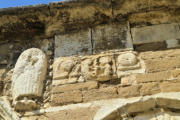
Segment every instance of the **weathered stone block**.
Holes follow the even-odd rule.
[[[58,85],[62,84],[73,83],[77,82],[80,77],[81,67],[80,63],[80,59],[77,57],[58,57],[60,58],[56,58],[55,61],[53,65],[53,85]]]
[[[135,75],[135,79],[133,80],[137,83],[141,83],[152,82],[158,82],[166,80],[170,80],[171,78],[171,72],[169,71],[166,71],[162,72],[151,73],[143,74],[139,74]]]
[[[57,93],[70,91],[79,90],[88,90],[98,88],[98,82],[94,81],[91,81],[82,83],[71,84],[58,86],[54,86],[52,89],[52,93]]]
[[[162,92],[180,92],[180,86],[179,88],[180,84],[180,81],[178,80],[172,80],[174,81],[165,82],[161,83],[160,86]]]
[[[95,116],[97,111],[98,111],[98,107],[82,107],[78,106],[80,107],[75,107],[74,109],[68,108],[70,109],[65,109],[64,111],[64,109],[57,111],[48,112],[44,115],[42,115],[30,116],[21,118],[21,120],[93,120],[94,116]]]
[[[87,31],[83,30],[84,31],[79,31],[78,33],[74,33],[61,35],[55,36],[55,58],[65,56],[79,55],[83,55],[92,54],[91,36],[91,32],[89,28]]]
[[[156,42],[164,41],[174,39],[178,39],[180,38],[179,25],[180,24],[162,24],[160,25],[149,26],[138,28],[132,28],[132,32],[133,42],[135,44],[140,44]]]
[[[179,39],[169,39],[171,40],[166,40],[167,48],[176,48],[180,46],[180,44],[178,43],[180,43]]]
[[[155,82],[152,83],[148,83],[142,84],[142,86],[140,90],[140,94],[144,96],[145,95],[150,95],[155,94],[161,92],[160,88],[158,83],[153,83]]]
[[[123,97],[132,97],[139,96],[140,95],[140,91],[139,90],[141,86],[139,85],[133,85],[131,86],[123,87],[119,87],[118,90],[118,96]]]
[[[161,71],[170,70],[177,68],[179,68],[180,66],[180,60],[179,62],[180,57],[171,57],[167,58],[161,58],[149,60],[145,60],[146,71],[150,73],[151,72],[157,72]]]
[[[46,55],[40,50],[36,48],[32,48],[23,52],[18,59],[16,64],[14,70],[12,78],[12,89],[13,101],[23,100],[24,98],[24,97],[28,99],[29,98],[35,98],[41,97],[44,84],[43,83],[45,79],[46,75],[47,67],[47,62]],[[30,105],[29,107],[31,107]]]
[[[118,49],[123,49],[128,48],[133,49],[133,47],[131,37],[128,33],[129,32],[127,23],[124,24],[126,25],[112,25],[114,24],[100,26],[93,28],[92,31],[93,48],[93,49],[95,53],[96,53],[107,50]]]
[[[121,85],[126,86],[127,85],[131,85],[135,83],[136,83],[136,76],[132,74],[133,75],[126,76],[121,78]]]
[[[180,103],[179,99],[171,99],[171,97],[169,98],[166,97],[166,98],[160,96],[156,98],[156,100],[157,106],[158,106],[162,107],[167,108],[179,109],[180,107]]]
[[[82,57],[81,68],[82,75],[85,79],[86,80],[91,80],[102,81],[106,81],[117,78],[117,75],[114,73],[116,72],[114,56],[113,54],[101,54],[99,55],[88,56],[83,58]]]
[[[168,50],[158,51],[153,51],[141,52],[140,54],[140,58],[142,58],[144,60],[152,59],[163,58],[172,57],[176,57],[180,56],[180,49],[172,49]]]
[[[125,75],[128,75],[132,73],[143,73],[145,72],[143,68],[142,70],[142,66],[139,59],[137,57],[137,53],[130,51],[128,51],[126,52],[121,53],[115,55],[117,56],[115,57],[116,61],[117,72],[118,78],[120,78]]]
[[[173,70],[171,71],[172,77],[172,79],[179,79],[180,77],[180,69],[175,69],[177,70]]]
[[[150,97],[145,97],[135,102],[126,104],[121,110],[120,108],[120,114],[121,112],[124,113],[122,112],[131,113],[135,113],[147,111],[155,107],[156,104],[154,99]]]
[[[118,96],[117,93],[117,89],[114,87],[108,87],[106,88],[94,89],[86,91],[83,91],[83,101],[85,102],[98,100],[105,99],[109,99],[116,98]]]
[[[51,97],[51,104],[54,106],[58,105],[62,105],[70,103],[78,103],[82,102],[82,92],[78,90],[74,91],[70,91],[62,93],[57,94],[53,94]]]

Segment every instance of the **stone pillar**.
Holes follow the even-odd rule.
[[[12,89],[13,103],[15,107],[16,110],[24,111],[25,110],[37,109],[38,107],[37,100],[42,96],[43,88],[43,81],[45,80],[47,69],[47,59],[45,54],[39,49],[35,48],[31,48],[23,52],[18,59],[14,69],[14,72],[12,78]]]

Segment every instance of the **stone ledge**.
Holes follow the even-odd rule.
[[[162,93],[150,96],[138,97],[131,98],[127,99],[117,99],[105,100],[95,101],[87,103],[81,104],[83,103],[63,106],[59,107],[54,107],[45,109],[37,110],[39,111],[26,112],[25,115],[26,118],[34,116],[35,118],[38,115],[50,113],[56,113],[58,112],[64,114],[63,111],[75,110],[75,111],[82,108],[82,109],[91,108],[91,109],[96,108],[96,112],[95,112],[94,116],[90,116],[95,120],[103,120],[108,117],[114,115],[116,116],[115,112],[121,113],[121,114],[125,112],[129,114],[129,116],[132,112],[133,114],[138,113],[145,112],[156,107],[161,108],[163,107],[164,108],[180,109],[179,102],[180,104],[180,93],[178,92],[174,93]],[[123,110],[123,112],[119,112],[122,110]]]

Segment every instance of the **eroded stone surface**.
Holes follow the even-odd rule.
[[[105,55],[101,54],[103,55],[97,55],[86,57],[83,58],[81,63],[81,67],[82,75],[86,80],[92,80],[103,81],[107,81],[111,79],[117,78],[116,74],[115,73],[116,71],[114,58],[113,54],[103,54]]]
[[[144,72],[142,64],[138,58],[137,53],[129,51],[130,52],[126,52],[115,55],[117,56],[116,58],[117,74],[120,79],[122,76],[134,73],[144,73],[145,71]]]
[[[13,81],[12,86],[12,90],[13,100],[14,102],[20,100],[21,100],[25,97],[27,97],[27,99],[29,99],[41,97],[44,84],[43,83],[44,79],[45,80],[47,68],[47,62],[46,55],[40,50],[36,48],[32,48],[23,52],[20,56],[18,60],[14,69],[12,80]]]
[[[98,26],[92,29],[92,33],[93,47],[94,52],[96,53],[107,50],[118,49],[127,49],[125,48],[133,49],[132,41],[130,35],[128,33],[128,24],[126,23],[122,24],[112,25],[114,24],[99,26]]]
[[[90,29],[86,30],[80,31],[76,33],[67,34],[63,35],[55,36],[55,58],[60,57],[66,56],[79,55],[83,55],[92,54],[91,39],[91,33]]]
[[[132,28],[133,43],[135,44],[139,44],[148,43],[164,41],[168,40],[169,43],[171,39],[179,39],[180,37],[179,32],[180,34],[179,29],[179,24],[162,24],[162,25],[146,26],[147,27],[137,28]]]
[[[80,77],[81,67],[80,63],[80,59],[77,57],[61,57],[56,59],[53,65],[53,76],[54,82],[53,80],[53,85],[57,85],[69,83],[73,83],[77,82]]]

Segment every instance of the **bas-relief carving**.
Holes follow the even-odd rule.
[[[142,69],[142,65],[138,57],[138,53],[130,51],[125,51],[127,52],[111,53],[107,53],[82,57],[83,58],[75,57],[61,57],[56,59],[54,63],[54,68],[53,85],[57,85],[71,83],[87,81],[106,81],[114,79],[120,78],[125,75],[127,75],[131,73],[140,73],[144,72],[144,69]]]
[[[14,70],[12,78],[12,88],[13,102],[16,110],[23,110],[34,109],[37,107],[35,102],[34,99],[37,99],[42,96],[43,88],[43,81],[45,80],[47,68],[47,59],[45,54],[40,50],[36,48],[32,48],[23,52],[18,59],[16,64]]]
[[[120,79],[123,76],[133,73],[142,73],[146,71],[141,67],[143,67],[141,62],[140,61],[139,57],[138,59],[138,54],[135,52],[130,51],[128,52],[121,53],[115,56],[117,56],[116,58],[117,74]]]
[[[61,57],[56,59],[53,65],[53,78],[54,82],[53,80],[53,85],[64,84],[69,83],[73,83],[77,82],[80,76],[80,69],[81,71],[80,63],[80,59],[77,57]]]
[[[104,54],[106,55],[100,55],[87,57],[86,59],[86,57],[82,59],[81,67],[82,71],[81,70],[83,77],[87,80],[91,80],[104,81],[108,81],[108,80],[116,78],[115,70],[116,72],[115,64],[114,55],[112,54],[108,55]]]

